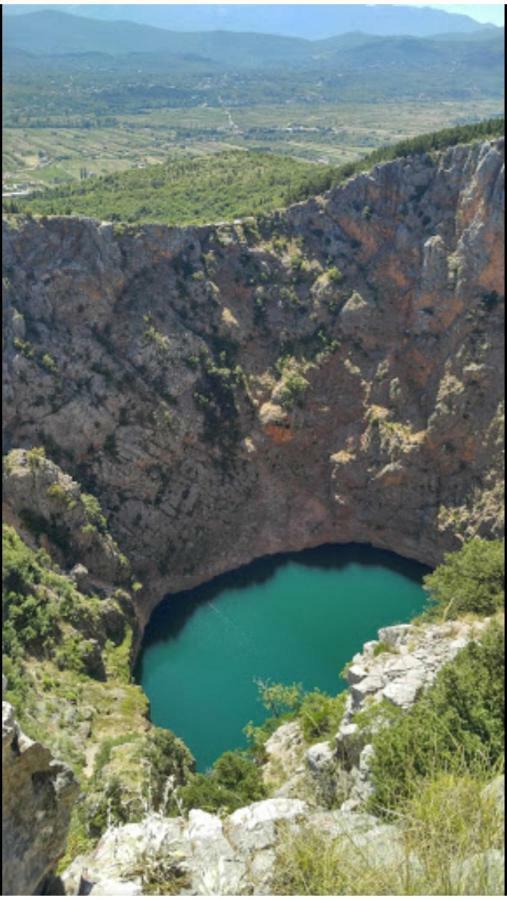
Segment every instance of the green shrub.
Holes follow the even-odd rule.
[[[85,513],[89,523],[93,524],[103,529],[106,527],[107,523],[101,509],[100,503],[93,495],[86,493],[81,493],[80,498],[85,511]]]
[[[58,371],[58,366],[55,360],[50,354],[46,352],[42,355],[41,361],[42,365],[50,372],[54,374]]]
[[[175,786],[185,782],[195,767],[195,762],[190,752],[183,742],[169,730],[156,728],[150,733],[146,740],[146,747],[143,751],[143,757],[148,763],[150,783],[150,797],[152,807],[156,810],[160,809],[165,801],[165,791],[169,778]]]
[[[46,458],[44,447],[34,447],[26,452],[26,456],[30,469],[34,470],[39,467],[42,460]]]
[[[85,837],[98,839],[110,825],[119,825],[128,822],[130,817],[130,811],[128,805],[125,801],[124,789],[119,777],[115,777],[100,786],[100,791],[90,796],[86,806],[83,810]]]
[[[33,358],[34,354],[34,347],[29,341],[22,339],[18,337],[14,337],[13,343],[15,348],[26,358],[29,359]]]
[[[392,645],[384,641],[378,641],[375,646],[373,650],[373,656],[376,657],[384,653],[394,653],[398,652],[396,648]]]
[[[49,559],[44,551],[35,552],[24,543],[11,526],[3,526],[3,555],[2,568],[3,590],[3,650],[10,657],[22,656],[25,651],[39,652],[50,648],[53,638],[58,634],[57,619],[57,602],[52,592],[45,590],[45,567]]]
[[[87,662],[94,645],[88,640],[84,640],[81,634],[73,634],[62,639],[56,651],[54,659],[59,668],[72,671],[78,674],[84,674],[87,670]]]
[[[301,724],[304,737],[308,741],[322,740],[334,737],[339,728],[344,712],[347,695],[346,691],[334,697],[317,690],[305,694],[298,712],[298,718]]]
[[[284,379],[282,387],[278,394],[278,398],[282,406],[288,409],[292,409],[296,404],[300,404],[309,384],[308,380],[299,372],[295,370],[289,370],[284,373]]]
[[[139,739],[139,735],[127,733],[119,736],[106,738],[102,742],[94,760],[94,778],[100,777],[103,769],[107,766],[111,759],[112,752],[115,747],[124,745],[124,744],[133,742]]]
[[[179,790],[179,797],[185,809],[199,808],[212,813],[218,812],[229,813],[243,806],[264,798],[266,794],[259,768],[247,753],[240,751],[226,751],[214,764],[211,770],[206,774],[197,774]]]
[[[341,271],[338,267],[334,266],[327,270],[327,275],[328,281],[334,284],[339,284],[343,279],[343,275]]]
[[[444,562],[430,574],[424,577],[424,589],[429,592],[432,604],[425,613],[425,618],[454,618],[469,612],[485,615],[492,615],[504,604],[504,544],[501,540],[489,541],[474,537],[459,550],[445,555]]]
[[[66,491],[61,484],[57,483],[50,484],[47,490],[47,496],[52,499],[67,503],[68,500],[70,499]]]

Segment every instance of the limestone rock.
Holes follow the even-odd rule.
[[[298,721],[292,721],[284,724],[274,731],[265,744],[265,751],[267,759],[262,771],[264,783],[272,790],[274,786],[279,786],[287,779],[301,773],[304,769],[303,761],[305,746],[303,735]],[[286,792],[281,796],[287,796]]]
[[[107,887],[115,895],[145,893],[152,872],[160,885],[173,874],[180,879],[180,893],[219,896],[269,892],[278,833],[277,826],[283,821],[297,828],[308,808],[301,800],[272,799],[252,804],[237,811],[224,820],[200,810],[192,810],[186,820],[182,818],[168,819],[155,815],[148,816],[142,822],[108,829],[90,856],[77,858],[61,877],[67,894],[86,894],[97,895]]]
[[[51,460],[22,449],[15,449],[10,452],[4,461],[3,482],[3,492],[5,507],[5,521],[15,526],[22,536],[31,530],[23,525],[28,514],[30,522],[36,521],[51,550],[52,556],[66,568],[70,569],[78,587],[87,591],[97,587],[101,593],[106,585],[119,585],[127,582],[128,566],[113,539],[96,527],[100,510],[89,512],[78,484]]]
[[[505,813],[505,775],[499,775],[489,784],[485,787],[482,793],[483,797],[491,801],[494,805],[499,817],[503,820]]]
[[[364,646],[362,654],[356,654],[353,665],[348,670],[347,677],[349,688],[349,704],[339,732],[339,742],[343,746],[349,738],[351,714],[363,708],[366,701],[370,702],[385,699],[405,709],[414,703],[421,689],[430,685],[441,667],[450,660],[485,627],[485,622],[471,623],[453,621],[440,625],[417,626],[408,624],[379,629],[379,640],[387,649],[376,655],[377,642],[369,642]]]
[[[505,896],[505,864],[504,853],[496,848],[483,852],[477,853],[461,862],[453,863],[451,870],[451,880],[456,894],[464,896]]]
[[[329,741],[325,741],[311,746],[305,754],[307,763],[310,769],[315,772],[319,772],[326,771],[330,766],[334,766],[336,759],[336,752],[331,746]]]
[[[72,806],[78,794],[78,785],[70,769],[52,758],[50,752],[41,744],[28,738],[21,730],[15,720],[13,707],[8,702],[2,701],[2,753],[3,775],[2,805],[3,835],[2,879],[4,893],[24,895],[36,893],[39,886],[49,874],[64,851]]]
[[[228,817],[226,827],[229,840],[239,849],[251,851],[269,848],[274,843],[275,827],[278,822],[296,820],[307,811],[307,804],[301,800],[281,798],[274,798],[257,802],[237,810]]]

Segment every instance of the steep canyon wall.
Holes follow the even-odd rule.
[[[142,622],[165,592],[187,588],[262,555],[336,541],[367,542],[434,565],[466,535],[497,536],[501,530],[503,243],[503,141],[496,140],[386,163],[320,196],[263,219],[199,227],[119,226],[71,217],[10,218],[4,229],[5,428],[7,448],[45,445],[47,454],[100,498],[114,538],[130,559],[144,588],[137,597]]]

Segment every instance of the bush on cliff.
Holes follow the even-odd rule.
[[[474,537],[459,550],[445,555],[444,562],[430,574],[424,577],[424,589],[429,592],[431,604],[424,614],[424,619],[453,619],[465,613],[476,613],[482,615],[492,615],[504,604],[504,542],[499,540],[489,541]]]
[[[186,810],[197,808],[213,813],[230,813],[241,807],[264,798],[266,794],[262,781],[260,770],[247,753],[240,751],[227,751],[218,758],[209,772],[205,774],[197,774],[179,790],[179,799]]]

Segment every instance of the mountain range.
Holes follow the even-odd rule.
[[[443,33],[472,34],[483,30],[494,30],[495,26],[481,24],[469,16],[426,7],[354,4],[314,5],[286,5],[274,4],[258,5],[142,4],[95,4],[33,5],[10,5],[5,8],[5,21],[22,16],[26,28],[30,23],[29,17],[35,12],[39,14],[49,9],[107,22],[131,22],[168,30],[197,32],[221,30],[282,35],[316,40],[356,31],[382,36],[403,34],[421,37],[427,37]]]
[[[409,66],[415,60],[431,63],[448,59],[449,64],[454,64],[464,51],[466,55],[480,53],[480,44],[485,45],[488,54],[499,50],[503,31],[495,27],[477,27],[469,31],[458,31],[427,37],[393,34],[389,36],[367,35],[359,31],[316,40],[262,33],[237,33],[233,35],[228,30],[180,32],[127,21],[110,21],[80,16],[53,9],[42,9],[22,15],[8,15],[4,20],[4,50],[55,56],[79,53],[103,53],[117,55],[124,53],[145,53],[178,56],[192,55],[202,61],[219,63],[222,68],[230,64],[243,68],[250,66],[298,64],[319,65],[340,61],[347,68],[373,63],[405,60]],[[99,12],[105,7],[92,7]]]

